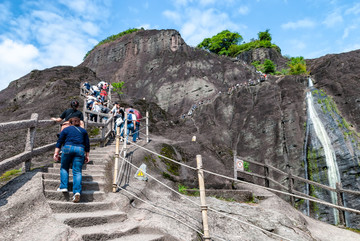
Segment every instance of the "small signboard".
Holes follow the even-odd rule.
[[[235,167],[237,171],[244,171],[244,161],[240,159],[236,158],[235,163]]]
[[[143,163],[137,171],[134,177],[140,180],[147,181],[148,179],[146,175],[146,164]]]

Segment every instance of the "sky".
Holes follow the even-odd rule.
[[[307,59],[320,57],[329,54],[347,52],[360,48],[360,2],[356,0],[130,0],[0,0],[0,90],[6,88],[10,82],[24,76],[34,69],[41,70],[59,65],[76,66],[82,62],[85,54],[103,39],[131,28],[158,29],[174,29],[178,31],[187,44],[194,47],[205,38],[209,38],[226,29],[240,34],[245,42],[258,38],[258,33],[269,28],[273,43],[281,48],[282,54],[291,57],[302,56]]]

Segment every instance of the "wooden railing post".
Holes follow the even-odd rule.
[[[149,113],[150,112],[146,111],[146,143],[150,142],[149,141]]]
[[[125,111],[125,116],[124,125],[123,132],[124,130],[123,137],[124,137],[123,140],[123,152],[124,154],[123,153],[124,158],[126,158],[127,150],[126,151],[127,145],[127,123],[128,119],[127,121],[127,115]]]
[[[205,193],[204,176],[202,167],[202,159],[201,155],[197,155],[196,157],[198,173],[199,185],[200,196],[201,204],[202,215],[203,225],[204,236],[204,240],[211,240],[210,238],[208,224],[207,212],[206,197]]]
[[[292,173],[290,165],[287,165],[288,181],[288,192],[292,194],[293,192],[293,188],[294,180],[292,176]],[[290,201],[293,207],[295,204],[295,200],[293,196],[290,196]]]
[[[342,187],[341,183],[338,183],[337,181],[336,185],[337,201],[337,205],[340,206],[344,206],[343,203],[341,192]],[[343,226],[346,226],[345,219],[345,215],[344,211],[343,211],[339,209],[338,208],[339,214],[339,224]]]
[[[86,110],[87,110],[86,106],[87,102],[85,97],[84,102],[83,110],[84,122],[84,128],[87,129],[88,119],[88,115],[86,114]]]
[[[36,128],[38,120],[38,115],[37,113],[33,113],[31,116],[31,120],[35,120],[36,122],[35,126],[33,127],[28,128],[27,137],[26,139],[25,152],[29,151],[32,152],[33,150],[36,133]],[[27,159],[23,164],[22,172],[26,172],[30,171],[31,167],[31,157],[28,161]]]
[[[233,157],[234,165],[234,179],[237,179],[237,170],[236,161],[236,157],[237,153],[235,149],[234,152],[234,159]]]
[[[119,154],[120,147],[119,149],[120,143],[120,127],[117,127],[116,132],[116,142],[115,159],[114,167],[113,184],[113,192],[116,192],[117,188],[117,179],[119,167]]]
[[[268,180],[269,174],[269,166],[268,168],[267,163],[265,159],[264,161],[264,177],[265,177],[264,179],[265,183],[265,187],[269,187],[270,186],[269,183],[269,178]]]

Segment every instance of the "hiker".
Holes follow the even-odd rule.
[[[115,124],[118,117],[118,113],[120,109],[120,104],[117,102],[115,102],[113,107],[110,112],[112,114],[113,114],[114,118],[114,122]]]
[[[91,88],[92,93],[95,97],[99,96],[100,92],[99,88],[95,85],[94,84]]]
[[[136,138],[137,136],[134,130],[136,121],[136,116],[133,109],[130,109],[128,114],[127,117],[127,133],[126,140],[127,144],[131,144],[128,142],[128,138],[130,131],[131,131],[133,138],[133,142],[136,142]],[[122,135],[120,136],[123,136],[123,132]]]
[[[106,97],[107,99],[107,95],[108,95],[106,90],[104,89],[102,89],[100,93],[102,103],[103,102],[105,102]]]
[[[54,156],[54,161],[59,161],[59,156],[60,148],[62,147],[60,175],[60,185],[57,191],[60,192],[68,192],[69,172],[70,165],[72,164],[73,180],[73,197],[72,201],[76,203],[80,201],[80,197],[82,189],[81,183],[82,181],[82,168],[84,163],[88,163],[89,159],[90,143],[87,131],[80,126],[80,118],[76,117],[72,117],[69,121],[71,125],[67,128],[62,131],[56,145]]]
[[[83,129],[84,127],[84,119],[83,114],[82,112],[78,110],[79,105],[79,101],[75,100],[72,100],[70,103],[71,108],[70,108],[66,110],[61,114],[59,118],[51,118],[51,120],[58,122],[62,122],[60,121],[64,120],[66,121],[61,125],[61,129],[60,132],[67,127],[70,126],[69,119],[74,117],[78,117],[80,120],[80,125]]]
[[[85,82],[83,85],[84,88],[85,86],[85,89],[90,90],[90,86],[91,87],[89,83],[90,82]]]
[[[91,111],[101,113],[101,103],[99,101],[95,101],[93,104],[93,106],[91,110]],[[98,117],[97,119],[98,115],[96,114],[91,114],[90,116],[90,120],[96,122],[98,121]]]
[[[120,127],[120,133],[119,131],[120,135],[123,131],[124,127],[124,120],[125,114],[123,109],[121,108],[119,108],[115,114],[114,119],[115,120],[117,120],[113,122],[115,123],[114,130],[115,134],[117,130],[117,127]]]

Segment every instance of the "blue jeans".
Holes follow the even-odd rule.
[[[130,132],[130,130],[133,135],[133,142],[136,142],[136,134],[134,133],[135,131],[134,132],[134,127],[133,123],[129,124],[127,126],[127,131],[126,142],[128,142],[128,137]],[[120,135],[123,136],[123,133]]]
[[[136,121],[136,125],[134,126],[136,126],[135,131],[136,135],[136,139],[140,139],[137,137],[141,136],[139,135],[140,133],[139,134],[140,126],[140,122]]]
[[[65,145],[62,149],[61,163],[60,174],[60,189],[67,188],[68,188],[69,170],[71,164],[72,162],[73,182],[73,193],[81,193],[82,185],[81,187],[82,177],[82,167],[84,162],[85,156],[85,152],[83,147],[77,146]]]

